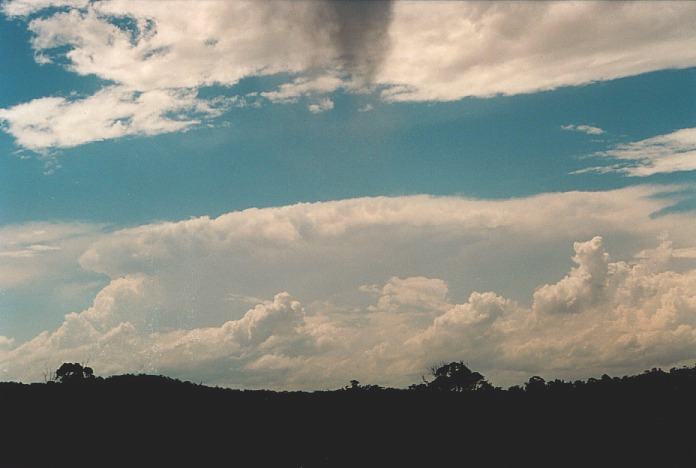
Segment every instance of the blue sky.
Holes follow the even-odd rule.
[[[49,175],[44,175],[45,160],[32,154],[25,160],[12,154],[18,150],[10,134],[0,134],[2,153],[2,223],[13,223],[37,220],[85,220],[126,225],[165,219],[170,220],[247,208],[373,195],[452,194],[488,198],[505,198],[552,191],[610,189],[647,181],[618,174],[571,174],[588,165],[583,157],[625,142],[640,140],[690,126],[696,122],[696,69],[656,72],[616,80],[525,95],[486,98],[471,98],[438,104],[382,103],[370,96],[330,94],[336,104],[333,111],[316,115],[307,112],[305,103],[235,109],[212,121],[213,129],[202,125],[185,132],[148,137],[136,136],[57,150],[55,157],[61,167]],[[67,72],[54,65],[37,66],[31,59],[31,50],[23,43],[28,64],[22,73],[9,73],[10,93],[3,85],[2,102],[8,107],[33,97],[35,80],[59,84]],[[72,92],[88,92],[95,80],[79,80],[41,91],[45,95],[68,95]],[[561,130],[568,123],[591,124],[606,130],[598,136]],[[230,94],[268,89],[263,80],[215,91]],[[672,173],[650,177],[651,181],[671,183],[691,180],[692,174]],[[2,41],[3,57],[22,46]],[[371,112],[357,112],[365,102],[375,107]]]
[[[529,371],[577,373],[679,362],[692,342],[642,344],[629,360],[598,358],[567,365],[563,360],[573,347],[596,346],[598,355],[619,355],[599,337],[587,344],[581,338],[597,313],[622,310],[641,318],[662,313],[618,303],[630,287],[609,279],[628,262],[635,277],[660,259],[660,271],[680,275],[669,289],[660,275],[631,280],[660,284],[645,302],[666,300],[660,291],[688,290],[692,280],[696,151],[696,56],[688,21],[696,17],[693,4],[556,4],[354,4],[358,16],[383,14],[385,25],[348,24],[329,2],[202,4],[194,9],[198,24],[155,1],[127,5],[77,0],[47,6],[6,0],[0,20],[0,243],[0,362],[9,378],[31,378],[14,369],[9,359],[46,366],[50,355],[98,360],[109,372],[128,370],[129,355],[137,368],[226,383],[307,388],[318,385],[317,371],[342,358],[338,348],[356,355],[384,349],[385,376],[364,376],[398,384],[432,359],[471,358],[506,383]],[[487,330],[458,328],[483,300],[522,335],[540,340],[572,325],[556,323],[557,309],[573,308],[577,341],[545,345],[533,355],[551,354],[547,368],[540,362],[494,360],[493,355],[527,348],[515,338],[493,337],[486,355],[451,343],[488,335]],[[172,334],[186,346],[193,330],[217,350],[218,327],[237,330],[257,315],[270,318],[276,312],[290,321],[287,329],[269,331],[287,346],[269,351],[258,343],[238,343],[243,351],[218,351],[198,361],[184,358],[161,343],[148,343],[144,333]],[[79,354],[130,327],[137,331],[112,354]],[[372,331],[392,327],[405,333],[382,342],[358,340],[361,325]],[[339,346],[301,354],[308,338],[295,336],[299,321],[313,339]],[[554,317],[543,329],[526,329],[517,317],[547,313]],[[338,29],[358,36],[351,51],[331,36]],[[696,310],[683,306],[671,326],[691,324]],[[636,328],[634,339],[674,330],[656,328]],[[269,11],[277,21],[277,36],[262,25]],[[119,309],[121,301],[140,313],[135,319]],[[391,351],[406,343],[416,347],[406,355]],[[336,382],[358,368],[336,370]],[[614,292],[595,292],[597,280]],[[624,329],[610,340],[630,339]],[[467,37],[468,26],[485,32]]]

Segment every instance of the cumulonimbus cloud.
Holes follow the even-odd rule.
[[[534,374],[574,377],[601,372],[625,372],[692,359],[696,326],[696,277],[691,252],[696,231],[692,216],[676,213],[652,216],[671,202],[654,187],[636,187],[611,192],[550,194],[524,199],[496,201],[469,200],[456,197],[379,197],[240,211],[221,216],[141,226],[102,234],[85,246],[79,258],[84,269],[110,278],[85,311],[67,314],[60,326],[21,343],[5,336],[0,347],[0,370],[4,379],[42,379],[42,373],[65,360],[88,362],[101,373],[156,372],[230,386],[292,388],[322,388],[342,385],[351,378],[382,384],[405,385],[418,379],[434,361],[462,358],[500,384],[516,383]],[[262,297],[252,307],[238,297]]]
[[[137,371],[164,372],[230,385],[308,388],[335,385],[352,378],[402,385],[431,363],[446,359],[464,359],[503,382],[512,375],[545,373],[573,377],[580,373],[635,370],[647,366],[676,364],[692,358],[696,335],[696,269],[681,273],[650,269],[644,259],[636,263],[610,262],[598,236],[589,241],[575,243],[577,266],[561,281],[538,287],[530,309],[493,292],[473,292],[465,303],[457,304],[447,301],[443,280],[423,278],[391,278],[379,293],[379,300],[352,320],[328,303],[308,314],[302,305],[285,291],[247,311],[241,318],[228,321],[219,326],[152,332],[151,323],[161,287],[152,277],[132,276],[116,279],[100,292],[91,307],[80,313],[68,314],[60,327],[17,346],[3,337],[0,359],[5,378],[31,378],[61,360],[86,360],[106,373]]]

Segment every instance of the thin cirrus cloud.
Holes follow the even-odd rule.
[[[689,358],[696,340],[696,276],[691,253],[696,229],[693,218],[681,213],[650,216],[671,203],[668,198],[655,196],[666,187],[635,187],[607,192],[571,192],[500,201],[472,200],[456,197],[375,197],[232,212],[213,219],[207,217],[135,227],[97,235],[72,257],[87,271],[108,277],[108,283],[84,310],[67,314],[60,325],[19,343],[8,335],[0,339],[0,370],[3,379],[40,380],[42,371],[63,361],[87,361],[101,373],[156,372],[229,386],[291,388],[316,388],[342,385],[349,379],[392,385],[410,384],[433,363],[443,359],[465,359],[499,384],[517,383],[533,374],[578,377],[579,373],[632,371],[655,365],[672,365]],[[501,271],[531,279],[529,284],[510,289]],[[30,245],[38,241],[17,227],[11,237]],[[235,298],[264,298],[251,307]],[[554,264],[552,273],[538,266]]]
[[[333,2],[197,2],[195,9],[181,9],[167,2],[77,1],[3,2],[4,15],[26,18],[37,62],[61,62],[74,74],[95,76],[111,83],[111,88],[84,99],[46,97],[4,109],[0,117],[19,145],[34,150],[44,150],[135,134],[151,134],[185,130],[201,119],[211,119],[219,114],[200,109],[211,105],[196,94],[199,87],[213,85],[233,86],[245,77],[286,73],[294,77],[274,90],[259,90],[268,102],[291,102],[306,96],[318,101],[331,92],[373,92],[384,101],[450,101],[469,96],[485,97],[528,93],[622,77],[668,68],[682,68],[696,66],[695,33],[691,26],[696,19],[696,6],[692,3],[660,3],[659,9],[649,2],[506,3],[442,2],[357,2],[348,8]],[[39,111],[45,107],[57,108],[77,106],[99,118],[90,131],[72,138],[63,130],[75,115],[58,113],[46,121]],[[109,92],[121,95],[118,108],[133,107],[125,116],[98,110]],[[162,99],[143,102],[148,93],[158,93]],[[173,110],[185,115],[177,121],[167,117]],[[134,122],[147,113],[146,122]]]
[[[657,174],[696,170],[696,128],[684,128],[665,135],[660,135],[642,140],[618,145],[609,150],[597,153],[592,156],[604,158],[614,161],[612,164],[587,168],[576,172],[598,172],[602,173],[615,172],[620,173],[633,177],[645,177]]]

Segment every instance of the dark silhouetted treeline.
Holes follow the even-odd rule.
[[[480,374],[457,362],[434,367],[430,378],[407,389],[384,388],[352,381],[341,390],[312,392],[245,391],[209,387],[160,376],[124,375],[103,378],[95,376],[92,369],[73,363],[63,364],[46,384],[0,383],[0,467],[375,467],[656,467],[696,467],[696,367],[646,371],[639,375],[569,382],[532,377],[526,384],[504,390],[493,386]]]

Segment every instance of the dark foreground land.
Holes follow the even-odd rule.
[[[352,388],[326,392],[237,391],[202,386],[158,376],[127,375],[104,378],[63,379],[63,383],[32,384],[0,383],[0,466],[7,467],[512,467],[696,467],[696,367],[665,371],[653,370],[633,377],[593,379],[571,383],[533,378],[524,386],[501,391],[476,378],[457,382],[455,376],[445,373],[428,383],[404,391],[352,384]]]

